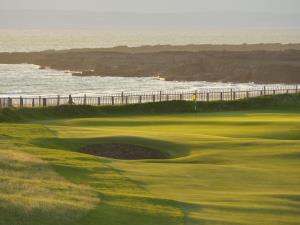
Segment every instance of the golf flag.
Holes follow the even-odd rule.
[[[192,101],[196,101],[197,100],[196,95],[193,95],[192,97]]]

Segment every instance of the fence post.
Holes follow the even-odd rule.
[[[183,95],[181,93],[180,95],[180,101],[184,100],[183,99]]]
[[[113,106],[114,104],[114,96],[111,96],[111,100]]]
[[[57,98],[57,106],[61,105],[60,104],[60,95],[58,95]]]
[[[162,91],[160,91],[159,96],[160,103],[162,100]]]
[[[139,104],[143,103],[142,102],[142,96],[140,94],[139,99]]]
[[[0,108],[2,108],[2,98],[0,98]]]
[[[84,95],[84,99],[83,104],[86,105],[87,101],[87,97],[85,93]]]
[[[167,93],[166,97],[166,101],[169,101],[169,95]]]
[[[233,95],[233,100],[236,100],[236,92],[234,90]]]
[[[264,86],[264,95],[266,95],[266,86]]]
[[[246,91],[246,98],[249,98],[249,91]]]
[[[263,91],[261,89],[260,94],[261,97],[263,95]]]
[[[155,102],[155,95],[153,95],[152,98],[152,102]]]
[[[12,100],[13,99],[9,97],[8,100],[8,107],[13,107]]]
[[[36,107],[35,106],[35,99],[33,97],[32,102],[32,108]]]
[[[68,103],[71,105],[73,104],[72,96],[70,94],[69,97]]]
[[[124,102],[124,93],[122,91],[121,96],[121,103],[123,106]]]
[[[128,96],[126,94],[125,99],[125,103],[127,106],[128,102]]]
[[[41,96],[39,96],[39,108],[41,105]]]
[[[230,90],[230,95],[231,97],[230,98],[232,102],[233,99],[233,89]]]
[[[47,99],[45,98],[43,98],[43,107],[46,107],[47,105]]]
[[[274,96],[276,94],[276,90],[274,88],[273,93]]]
[[[20,101],[19,104],[20,108],[23,108],[23,99],[24,98],[20,97]]]
[[[296,90],[295,88],[297,94],[298,92],[298,85],[296,85]]]
[[[223,92],[220,92],[220,101],[223,101]]]
[[[210,100],[209,96],[210,97],[209,92],[208,91],[206,94],[206,99],[208,103]]]
[[[98,107],[101,103],[100,98],[101,97],[98,97],[97,102]]]
[[[197,92],[197,89],[194,94],[195,96],[195,101],[199,100],[198,99]]]

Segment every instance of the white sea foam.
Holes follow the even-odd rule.
[[[210,89],[221,89],[230,88],[244,90],[254,88],[261,88],[264,86],[251,83],[247,84],[217,83],[195,81],[197,82],[188,82],[166,81],[156,79],[152,77],[132,77],[128,78],[122,77],[101,77],[97,76],[87,77],[82,77],[74,76],[70,73],[48,69],[41,70],[38,66],[27,64],[18,64],[14,65],[0,64],[0,77],[2,81],[0,84],[0,96],[41,96],[64,95],[72,94],[73,95],[102,95],[119,94],[123,92],[129,93],[140,92],[173,91],[180,92]]]

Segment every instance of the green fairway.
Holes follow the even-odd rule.
[[[0,225],[139,225],[215,225],[219,224],[284,225],[300,224],[300,109],[291,110],[251,110],[203,113],[151,114],[90,116],[83,118],[67,118],[0,123]],[[94,143],[126,143],[150,147],[158,150],[165,151],[171,155],[171,159],[126,161],[98,157],[78,152],[80,148]]]

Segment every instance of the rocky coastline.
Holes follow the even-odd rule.
[[[79,76],[108,76],[139,77],[150,76],[168,80],[187,81],[234,82],[277,83],[300,83],[300,45],[263,44],[265,45],[215,46],[211,45],[187,46],[147,46],[130,48],[128,47],[118,47],[106,49],[79,49],[63,50],[57,51],[53,50],[38,52],[30,52],[0,53],[0,64],[13,64],[26,63],[39,65],[42,68],[50,68],[58,70],[78,71],[72,75]]]

